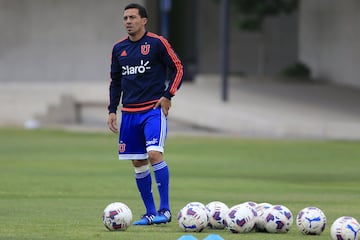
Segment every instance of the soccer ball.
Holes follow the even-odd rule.
[[[265,203],[260,203],[255,207],[256,213],[257,211],[257,216],[255,220],[255,230],[258,232],[265,232],[265,221],[264,217],[267,210],[268,209],[272,207],[272,204],[264,202]]]
[[[233,233],[245,233],[249,232],[253,230],[255,225],[255,219],[257,215],[256,211],[251,207],[247,204],[239,204],[230,208],[225,217],[225,222],[227,229],[228,229]]]
[[[319,235],[324,231],[326,224],[326,217],[322,210],[316,207],[307,207],[301,210],[300,210],[298,214],[297,213],[296,223],[299,230],[302,234],[307,235]]]
[[[292,225],[293,221],[293,216],[290,210],[286,207],[282,205],[274,205],[266,211],[264,218],[265,220],[265,230],[270,233],[285,233],[289,231]]]
[[[179,226],[186,232],[201,232],[208,224],[208,218],[206,209],[205,205],[199,202],[190,202],[184,207],[179,211],[177,218]]]
[[[126,204],[119,202],[115,202],[110,204],[104,209],[102,217],[103,223],[108,230],[111,231],[123,231],[127,229],[130,225],[132,220],[132,213],[130,209]]]
[[[227,205],[225,203],[218,201],[214,201],[207,204],[206,207],[209,222],[208,224],[210,228],[217,229],[225,229],[224,218],[229,209]]]
[[[340,240],[338,239],[345,240],[359,240],[360,238],[360,225],[356,219],[352,217],[348,216],[342,216],[334,221],[331,227],[330,234],[332,239],[335,240]]]

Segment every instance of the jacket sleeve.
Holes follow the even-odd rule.
[[[160,36],[161,46],[161,57],[164,62],[164,64],[168,67],[169,71],[169,83],[167,89],[165,90],[164,95],[166,98],[170,99],[175,95],[177,91],[180,87],[183,79],[183,65],[181,61],[169,43],[165,38],[161,37]]]
[[[111,63],[110,79],[111,78],[109,89],[109,103],[108,108],[109,114],[112,113],[116,113],[117,111],[118,106],[120,102],[121,94],[122,93],[121,80],[122,76],[121,67],[117,60],[116,55],[115,47],[114,47],[112,52]]]

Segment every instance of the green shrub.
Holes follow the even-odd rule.
[[[303,63],[301,62],[297,62],[287,67],[282,71],[281,72],[281,76],[288,78],[295,78],[310,79],[311,75],[311,71],[309,67]]]

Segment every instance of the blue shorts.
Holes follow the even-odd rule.
[[[136,113],[122,112],[122,117],[120,126],[119,145],[119,160],[142,160],[148,158],[148,152],[154,150],[152,151],[164,152],[164,146],[167,133],[167,119],[160,107],[159,108],[150,110],[146,112]]]

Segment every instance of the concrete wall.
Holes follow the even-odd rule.
[[[122,9],[130,0],[16,0],[0,0],[0,82],[32,81],[51,81],[55,82],[72,81],[108,81],[110,57],[112,46],[119,39],[126,35],[122,28]],[[310,66],[314,77],[347,85],[360,87],[360,48],[360,29],[357,24],[360,20],[360,1],[356,0],[301,0],[299,15],[285,16],[268,19],[266,23],[266,42],[267,46],[265,72],[269,75],[275,74],[299,58]],[[198,36],[195,43],[197,47],[197,69],[199,73],[220,73],[220,38],[219,34],[220,10],[217,1],[197,0],[198,12],[193,29],[188,28],[187,34]],[[236,26],[236,16],[231,11],[230,53],[229,70],[233,73],[243,72],[250,75],[256,73],[257,57],[257,35],[239,31]],[[157,32],[159,21],[157,17],[158,1],[150,0],[148,4],[150,16],[149,30]]]
[[[265,59],[265,73],[272,75],[276,74],[284,68],[297,61],[298,51],[297,32],[298,34],[298,23],[297,14],[293,14],[289,16],[285,15],[270,18],[265,21],[265,42],[266,46]],[[219,1],[199,0],[199,4],[197,28],[198,40],[198,50],[199,64],[198,69],[200,73],[219,73],[220,69],[220,6]],[[236,12],[230,10],[230,17],[229,21],[230,25],[229,68],[230,72],[237,73],[243,72],[250,75],[256,75],[258,59],[257,53],[258,41],[258,34],[241,31],[237,26],[236,19]]]
[[[1,35],[0,48],[0,82],[29,81],[108,81],[111,50],[114,43],[126,34],[122,28],[122,14],[124,6],[133,1],[123,0],[107,0],[103,1],[93,0],[0,0],[0,31]]]
[[[302,0],[300,6],[299,47],[300,49],[299,54],[301,59],[311,67],[314,78],[338,83],[351,86],[360,87],[360,30],[359,24],[360,20],[360,0],[345,0],[341,1],[335,0]]]

